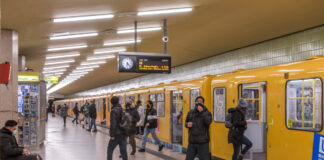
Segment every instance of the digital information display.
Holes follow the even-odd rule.
[[[171,56],[168,54],[147,53],[133,52],[120,52],[118,56],[118,71],[121,72],[143,73],[171,73]]]

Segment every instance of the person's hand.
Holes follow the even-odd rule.
[[[247,124],[251,122],[251,119],[247,120],[246,121]]]
[[[197,109],[198,109],[199,112],[202,112],[203,111],[203,107],[199,105]]]
[[[146,123],[147,128],[150,124],[148,123]]]
[[[111,137],[111,140],[115,140],[115,137]]]
[[[29,151],[27,149],[23,149],[24,156],[25,154],[26,156],[29,155]]]
[[[192,126],[192,122],[188,122],[187,124],[188,128],[191,128]]]

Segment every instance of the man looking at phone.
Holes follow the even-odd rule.
[[[249,106],[249,103],[242,98],[240,98],[238,102],[238,104],[236,108],[231,108],[228,110],[229,114],[232,114],[231,120],[232,126],[229,130],[228,137],[228,143],[232,143],[233,144],[234,152],[232,158],[232,160],[242,160],[245,154],[252,147],[252,143],[245,135],[244,137],[244,132],[247,128],[247,124],[251,122],[251,120],[245,120],[246,111],[248,106]],[[242,144],[246,145],[245,146],[242,151],[240,156],[239,154],[240,150]]]
[[[204,104],[204,99],[202,96],[198,96],[195,100],[196,105],[194,109],[190,110],[188,114],[185,122],[185,126],[189,129],[189,143],[186,156],[186,160],[194,160],[195,156],[198,155],[199,159],[202,160],[210,160],[209,142],[210,138],[209,133],[209,127],[212,121],[212,116]]]

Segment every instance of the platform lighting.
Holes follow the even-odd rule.
[[[57,72],[55,73],[42,73],[46,76],[59,75],[63,75],[65,73],[61,72]]]
[[[93,57],[88,57],[87,60],[89,61],[93,60],[97,60],[110,59],[115,58],[115,56],[113,55],[109,55],[111,56],[107,56]]]
[[[146,11],[142,11],[137,13],[138,16],[155,15],[164,14],[181,13],[186,12],[190,12],[194,9],[192,8],[179,8],[175,9],[170,9],[160,10]]]
[[[67,68],[70,66],[68,65],[62,65],[62,66],[48,67],[43,68],[43,70],[51,70],[56,69]]]
[[[69,17],[61,18],[54,18],[53,21],[54,23],[65,22],[70,22],[81,21],[92,20],[107,19],[113,18],[115,16],[112,14],[101,14],[103,15],[98,15],[82,16]]]
[[[119,45],[128,44],[132,44],[136,42],[133,40],[125,40],[127,41],[122,41],[110,42],[104,43],[104,46],[112,46]],[[141,42],[140,38],[138,41],[137,39],[137,43],[140,43]]]
[[[88,72],[82,72],[80,73],[72,73],[68,75],[70,76],[80,76],[90,73]]]
[[[152,27],[148,28],[141,28],[137,29],[137,32],[141,32],[156,31],[161,30],[161,27]],[[118,30],[117,33],[118,34],[133,33],[136,31],[133,29],[127,29],[125,30]]]
[[[81,66],[90,65],[103,64],[107,62],[105,61],[98,61],[94,62],[85,62],[81,63]]]
[[[93,69],[88,69],[86,70],[75,70],[71,73],[76,73],[89,72],[95,70]]]
[[[68,39],[76,38],[87,37],[91,37],[96,36],[99,34],[96,32],[92,33],[88,33],[76,34],[72,34],[57,36],[52,36],[48,39],[53,40]]]
[[[87,69],[98,68],[100,66],[98,65],[95,65],[91,66],[78,67],[75,69]]]
[[[47,51],[55,51],[66,50],[79,49],[89,47],[86,45],[77,45],[75,46],[70,46],[62,47],[52,48],[48,48]]]
[[[111,49],[99,49],[94,51],[94,54],[102,54],[109,53],[122,52],[126,51],[126,48],[113,48]]]
[[[76,52],[74,53],[69,53],[63,54],[59,54],[53,55],[55,54],[51,55],[47,55],[46,58],[47,59],[53,59],[62,58],[73,57],[80,56],[80,53]]]
[[[56,70],[44,71],[43,74],[50,73],[64,72],[67,70],[65,69],[59,69],[61,70]]]
[[[71,63],[76,62],[73,60],[63,60],[61,61],[49,62],[45,62],[45,65],[49,65],[58,64]]]

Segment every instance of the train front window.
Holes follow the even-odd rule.
[[[287,128],[291,129],[295,129],[315,131],[320,131],[322,128],[322,88],[322,82],[320,78],[313,78],[315,79],[310,79],[292,80],[287,82],[286,87],[286,122]]]

